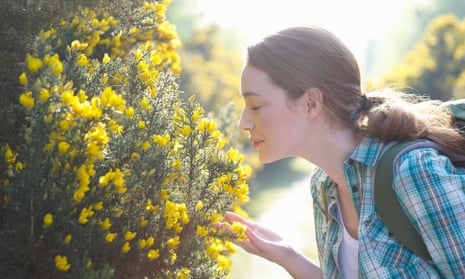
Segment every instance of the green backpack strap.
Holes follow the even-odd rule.
[[[378,162],[375,175],[374,198],[379,217],[389,230],[401,243],[407,247],[417,255],[426,260],[430,260],[431,258],[421,237],[408,218],[398,200],[395,192],[392,187],[393,169],[393,163],[397,156],[402,152],[416,148],[423,147],[432,147],[439,150],[443,154],[447,156],[453,161],[456,166],[460,166],[465,168],[465,157],[432,142],[419,139],[413,141],[401,142],[395,143],[384,152]],[[454,120],[454,124],[459,130],[461,134],[465,137],[465,98],[461,99],[442,102],[442,106],[447,107],[452,113]]]
[[[393,169],[393,162],[397,155],[408,147],[418,142],[416,141],[408,141],[396,143],[383,153],[378,163],[375,174],[374,197],[375,202],[379,216],[382,221],[388,228],[390,233],[392,233],[401,243],[407,247],[417,255],[426,260],[430,260],[431,258],[423,241],[420,235],[411,223],[398,200],[395,192],[392,187]]]

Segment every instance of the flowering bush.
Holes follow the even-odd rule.
[[[228,275],[230,263],[228,256],[235,251],[230,240],[244,238],[244,228],[238,224],[233,224],[233,233],[218,232],[213,225],[220,221],[224,212],[230,210],[244,213],[240,207],[248,200],[247,166],[242,164],[242,153],[228,147],[226,135],[217,129],[215,121],[207,117],[194,98],[181,102],[175,79],[181,69],[176,51],[180,44],[174,27],[165,20],[167,1],[146,3],[127,17],[132,26],[122,26],[118,20],[107,14],[84,9],[74,18],[64,21],[56,28],[41,33],[34,42],[32,52],[26,56],[25,72],[18,77],[25,90],[18,99],[28,116],[24,142],[18,148],[2,147],[1,166],[0,248],[1,274],[15,278],[222,278]]]

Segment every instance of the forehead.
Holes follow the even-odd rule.
[[[282,88],[274,83],[267,73],[253,66],[246,66],[243,70],[241,77],[241,94],[246,100],[249,98],[269,101],[276,102],[274,101],[286,103],[288,100],[288,95],[286,91]]]
[[[246,65],[242,70],[241,79],[241,93],[242,95],[253,92],[258,93],[263,90],[267,90],[273,87],[277,87],[272,81],[267,73],[255,67],[250,65]]]

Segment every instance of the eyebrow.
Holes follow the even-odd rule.
[[[241,93],[241,94],[243,97],[256,96],[262,96],[259,94],[254,92],[249,91],[245,92]]]

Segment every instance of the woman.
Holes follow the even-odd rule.
[[[311,181],[316,234],[320,264],[314,263],[288,245],[279,236],[255,223],[230,212],[225,217],[228,222],[242,222],[247,228],[247,240],[237,244],[247,251],[281,265],[295,278],[462,278],[465,273],[465,171],[453,166],[449,160],[432,148],[420,148],[405,153],[394,164],[393,186],[404,209],[426,244],[433,261],[423,260],[398,242],[378,218],[373,198],[373,177],[376,163],[387,142],[423,138],[432,140],[459,153],[465,153],[465,139],[452,127],[451,116],[435,102],[421,102],[406,94],[385,91],[362,94],[359,68],[354,56],[341,41],[328,31],[315,27],[295,27],[280,31],[249,47],[247,60],[241,76],[241,93],[246,103],[238,126],[247,133],[262,162],[267,163],[291,156],[303,157],[315,166]]]

